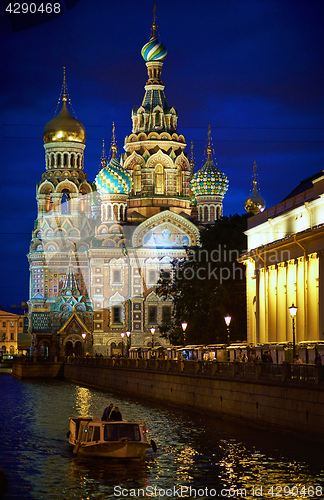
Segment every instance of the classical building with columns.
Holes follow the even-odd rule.
[[[292,320],[289,309],[293,304],[297,307],[295,337],[295,342],[324,340],[324,170],[300,183],[282,202],[248,219],[248,250],[240,260],[246,265],[246,273],[248,332],[247,342],[254,344],[273,342],[293,342]]]
[[[188,160],[185,137],[177,131],[177,110],[168,104],[161,79],[161,71],[167,52],[156,36],[157,27],[154,19],[150,41],[144,45],[141,53],[147,68],[148,78],[142,103],[131,111],[132,131],[125,139],[124,153],[117,155],[114,126],[111,152],[107,156],[103,144],[99,172],[93,183],[89,181],[84,170],[86,133],[85,126],[73,115],[65,77],[59,102],[59,113],[45,125],[43,133],[45,156],[45,170],[36,188],[37,214],[28,255],[30,270],[29,332],[33,334],[33,351],[50,355],[93,353],[111,355],[124,352],[125,346],[121,333],[130,332],[131,346],[139,348],[167,344],[166,340],[158,335],[158,326],[171,320],[171,303],[158,297],[154,290],[161,272],[170,273],[172,260],[185,257],[187,247],[199,245],[199,227],[214,223],[222,214],[224,196],[228,188],[228,179],[214,163],[211,156],[210,131],[207,152],[207,161],[197,173],[193,174],[193,163]]]

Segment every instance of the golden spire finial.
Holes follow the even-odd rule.
[[[255,159],[254,161],[253,170],[254,174],[253,183],[253,190],[257,190],[257,180],[256,175],[257,165]]]
[[[211,160],[211,151],[212,153],[211,144],[211,129],[209,124],[208,129],[208,143],[207,152],[208,156],[207,160]]]
[[[111,148],[112,152],[112,158],[116,158],[117,149],[115,135],[115,125],[113,121],[112,136],[112,144]]]
[[[195,165],[194,161],[193,150],[194,148],[193,141],[191,141],[191,159],[190,163],[191,171],[191,177],[193,176],[194,166]]]
[[[67,101],[67,94],[66,77],[66,67],[63,67],[63,94],[62,99],[63,101]]]
[[[153,11],[153,16],[152,33],[152,37],[154,37],[155,39],[156,35],[157,26],[156,23],[156,5],[154,2]]]
[[[105,146],[104,137],[103,139],[102,148],[102,152],[101,156],[100,165],[104,168],[106,165],[107,164],[105,150]]]

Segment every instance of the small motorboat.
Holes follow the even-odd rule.
[[[73,445],[73,453],[86,456],[129,459],[142,458],[147,450],[151,448],[156,452],[156,444],[152,439],[150,443],[146,439],[147,430],[143,422],[123,421],[103,421],[90,417],[70,417],[68,435],[69,443]]]

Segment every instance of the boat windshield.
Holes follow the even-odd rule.
[[[112,424],[106,424],[104,430],[104,441],[115,441],[120,440],[124,438],[130,441],[141,441],[140,430],[138,424],[118,423]]]

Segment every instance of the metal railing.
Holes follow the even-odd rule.
[[[104,366],[125,369],[144,370],[158,372],[166,372],[181,373],[185,375],[192,375],[201,377],[224,378],[232,378],[246,380],[269,381],[269,382],[290,383],[324,384],[324,366],[320,365],[300,364],[291,364],[287,363],[281,364],[225,362],[192,361],[180,360],[150,359],[114,358],[85,357],[84,358],[73,357],[65,359],[65,363]]]

